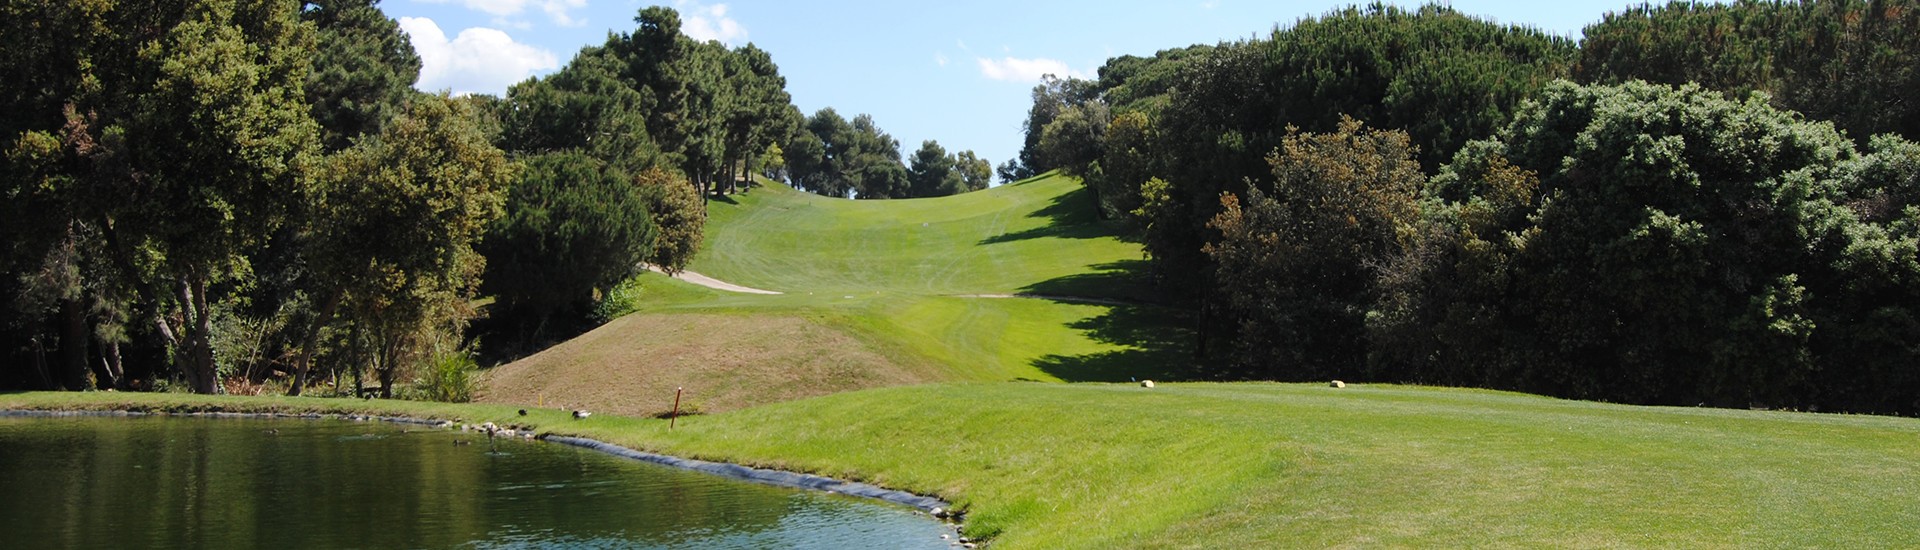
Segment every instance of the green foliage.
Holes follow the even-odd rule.
[[[928,140],[910,158],[910,164],[908,168],[909,196],[914,197],[944,196],[959,193],[963,184],[960,179],[960,174],[954,171],[954,161],[936,141]]]
[[[1215,264],[1222,323],[1231,326],[1233,362],[1238,372],[1268,379],[1299,380],[1352,377],[1365,358],[1363,314],[1375,299],[1373,266],[1400,250],[1400,240],[1416,217],[1415,195],[1423,180],[1405,132],[1370,130],[1349,118],[1332,134],[1295,133],[1283,140],[1282,149],[1269,158],[1273,175],[1271,197],[1257,185],[1247,191],[1244,208],[1236,195],[1222,195],[1222,212],[1208,224],[1221,235],[1203,249]]]
[[[870,199],[909,198],[912,194],[912,182],[906,166],[902,164],[897,140],[876,126],[870,115],[861,114],[849,122],[831,108],[824,108],[807,119],[803,130],[795,132],[784,149],[793,183],[797,188],[826,196]]]
[[[1115,187],[1142,180],[1140,166],[1166,181],[1169,206],[1160,211],[1180,213],[1154,222],[1144,240],[1160,274],[1177,287],[1199,288],[1206,276],[1207,261],[1199,252],[1209,233],[1204,224],[1218,212],[1220,193],[1242,193],[1246,181],[1262,179],[1269,170],[1264,157],[1279,147],[1290,125],[1311,132],[1334,132],[1344,115],[1384,128],[1405,130],[1425,172],[1433,171],[1467,141],[1493,132],[1521,102],[1550,80],[1562,76],[1575,52],[1572,42],[1525,27],[1502,25],[1432,5],[1413,11],[1377,4],[1340,10],[1276,30],[1269,38],[1166,53],[1152,62],[1120,61],[1107,72],[1118,80],[1111,89],[1128,89],[1127,110],[1158,114],[1149,119],[1154,141],[1135,160],[1102,160],[1103,171],[1126,178]],[[1164,107],[1131,107],[1150,100],[1138,94],[1157,89],[1168,89]],[[1174,87],[1152,84],[1138,76],[1176,70]]]
[[[594,322],[603,324],[639,310],[643,305],[642,298],[646,296],[646,287],[638,276],[621,282],[603,295],[595,304],[591,317]]]
[[[371,340],[378,351],[368,362],[390,379],[394,369],[414,362],[437,332],[457,332],[464,328],[465,302],[475,294],[486,260],[474,249],[489,225],[501,216],[506,189],[514,177],[513,168],[476,125],[469,103],[440,96],[416,96],[378,135],[356,141],[353,146],[328,158],[320,180],[304,256],[311,280],[306,284],[319,309],[299,342],[303,351],[294,366],[296,395],[302,387],[320,330],[328,326],[336,312],[357,337]]]
[[[514,153],[540,154],[579,150],[623,170],[635,171],[663,163],[662,145],[649,132],[646,113],[648,101],[644,92],[636,89],[621,74],[628,64],[607,49],[587,48],[561,70],[547,77],[518,84],[509,90],[502,122],[503,140]]]
[[[705,228],[706,213],[697,190],[678,175],[659,168],[651,168],[640,173],[634,179],[659,234],[644,261],[669,273],[679,273],[691,262],[700,248]]]
[[[1057,167],[1067,174],[1076,177],[1084,177],[1092,170],[1091,165],[1099,161],[1103,153],[1103,141],[1112,120],[1112,115],[1105,103],[1098,101],[1090,101],[1066,106],[1042,129],[1038,147],[1045,166]]]
[[[447,352],[434,355],[426,364],[419,378],[413,381],[409,397],[419,400],[450,403],[466,403],[472,401],[480,385],[478,364],[471,354],[464,352]]]
[[[491,225],[480,248],[488,262],[482,291],[497,298],[499,308],[526,313],[534,324],[541,325],[556,312],[584,313],[596,297],[631,275],[648,256],[659,234],[650,218],[645,195],[628,175],[580,153],[551,153],[524,160],[521,176],[508,195],[504,216]]]
[[[1380,345],[1375,368],[1402,379],[1482,385],[1580,397],[1656,403],[1811,407],[1868,412],[1912,412],[1914,377],[1893,362],[1910,361],[1915,349],[1890,342],[1920,339],[1913,317],[1912,260],[1893,260],[1911,243],[1858,212],[1874,212],[1876,181],[1901,185],[1913,147],[1889,138],[1863,159],[1833,127],[1770,108],[1762,95],[1738,103],[1696,86],[1673,88],[1642,83],[1587,87],[1563,83],[1548,87],[1538,104],[1522,111],[1497,141],[1468,147],[1429,189],[1433,200],[1425,242],[1409,247],[1391,287],[1416,288],[1384,303],[1374,328]],[[1533,174],[1538,174],[1538,197],[1529,198]]]
[[[1636,79],[1673,85],[1690,82],[1738,96],[1754,90],[1770,93],[1773,106],[1803,112],[1813,119],[1830,120],[1861,144],[1879,133],[1898,133],[1911,139],[1920,138],[1920,107],[1905,98],[1920,84],[1920,3],[1909,0],[1841,0],[1801,3],[1748,0],[1729,4],[1674,2],[1664,6],[1643,5],[1612,13],[1586,29],[1575,77],[1587,83],[1619,83]]]
[[[959,174],[960,182],[962,187],[959,192],[967,192],[983,190],[989,187],[994,176],[992,163],[979,157],[972,150],[959,152],[954,158],[954,170]]]
[[[300,18],[314,24],[318,31],[313,70],[307,76],[305,87],[313,118],[321,127],[323,146],[329,150],[345,149],[354,137],[377,132],[413,92],[411,86],[418,77],[422,62],[396,23],[377,8],[379,0],[307,0]]]
[[[1041,146],[1046,128],[1071,106],[1082,105],[1098,99],[1099,87],[1097,83],[1070,77],[1063,79],[1053,75],[1044,75],[1041,84],[1035,86],[1031,92],[1032,102],[1027,118],[1023,125],[1025,140],[1017,158],[1009,161],[1007,173],[1002,178],[1009,181],[1029,178],[1059,168]]]
[[[936,141],[928,140],[911,157],[908,172],[909,189],[908,198],[916,198],[948,196],[987,188],[992,176],[990,163],[977,157],[972,151],[963,151],[950,156]]]

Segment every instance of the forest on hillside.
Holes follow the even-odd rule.
[[[1339,10],[1275,29],[1269,37],[1112,58],[1092,80],[1050,79],[1033,90],[1024,149],[1001,171],[1019,177],[1057,169],[1083,178],[1101,215],[1126,222],[1145,245],[1157,281],[1199,313],[1193,352],[1214,378],[1275,380],[1361,380],[1484,387],[1620,402],[1920,414],[1920,261],[1920,102],[1920,5],[1908,0],[1749,1],[1628,7],[1590,25],[1579,42],[1434,6],[1410,10],[1378,4]]]
[[[0,389],[157,389],[172,385],[201,393],[283,390],[296,395],[316,383],[332,393],[392,393],[398,384],[412,381],[410,397],[461,401],[471,396],[477,355],[511,358],[632,308],[619,286],[647,263],[671,271],[683,269],[700,247],[707,197],[734,192],[753,173],[790,173],[810,190],[843,197],[904,198],[983,188],[988,168],[969,151],[950,154],[931,140],[906,163],[894,142],[864,114],[848,124],[830,109],[802,118],[770,53],[749,44],[735,48],[685,37],[677,11],[657,6],[639,10],[632,29],[580,50],[560,71],[512,86],[504,96],[452,96],[414,91],[422,62],[395,21],[373,0],[23,0],[0,5],[0,40],[13,46],[0,67]]]

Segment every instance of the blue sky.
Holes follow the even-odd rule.
[[[644,6],[659,4],[679,9],[687,35],[737,46],[751,42],[773,54],[797,104],[807,114],[829,105],[846,117],[867,112],[910,153],[924,140],[937,140],[950,151],[972,150],[997,164],[1018,153],[1029,91],[1044,72],[1090,77],[1107,58],[1119,55],[1149,55],[1161,49],[1265,35],[1274,28],[1354,2],[1314,1],[1196,0],[1152,2],[994,0],[982,2],[845,1],[822,2],[733,0],[723,2],[614,0],[384,0],[381,8],[400,22],[424,60],[420,89],[500,94],[513,82],[549,73],[568,61],[582,46],[604,43],[608,32],[631,31],[633,16]],[[1451,3],[1457,10],[1507,23],[1521,23],[1571,37],[1606,13],[1639,3],[1628,0],[1586,1],[1463,0]]]

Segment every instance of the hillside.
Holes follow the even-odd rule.
[[[1182,378],[1189,366],[1179,312],[1151,304],[1157,299],[1141,276],[1140,246],[1118,239],[1119,228],[1095,218],[1087,192],[1072,178],[1047,176],[983,191],[943,198],[890,201],[849,201],[816,196],[773,183],[710,204],[707,242],[691,270],[730,283],[782,292],[779,296],[712,291],[650,272],[637,278],[640,311],[544,352],[489,371],[484,402],[557,403],[638,414],[661,413],[656,396],[685,386],[712,412],[860,388],[939,381],[1123,381],[1135,378]],[[635,393],[649,396],[643,405],[626,396]]]

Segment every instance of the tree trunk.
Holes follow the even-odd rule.
[[[86,311],[80,300],[76,297],[59,300],[60,336],[60,363],[57,376],[61,388],[70,391],[80,391],[86,388],[88,345],[89,339],[87,333]]]
[[[176,351],[179,365],[186,376],[191,392],[203,394],[214,394],[217,389],[217,374],[210,342],[210,313],[206,304],[204,276],[191,275],[179,277],[176,282],[176,289],[186,330],[182,334],[184,342]]]
[[[95,368],[97,387],[102,390],[113,389],[125,389],[127,381],[124,374],[124,368],[119,350],[119,344],[115,342],[100,341],[101,354],[100,361]]]
[[[48,372],[46,357],[46,347],[39,336],[35,336],[30,339],[33,361],[34,389],[45,390],[55,389],[55,385]]]
[[[344,297],[343,290],[335,289],[329,296],[318,315],[304,332],[299,343],[300,349],[295,358],[291,388],[287,391],[289,396],[300,396],[307,382],[307,378],[313,354],[317,345],[318,332],[330,321]]]

